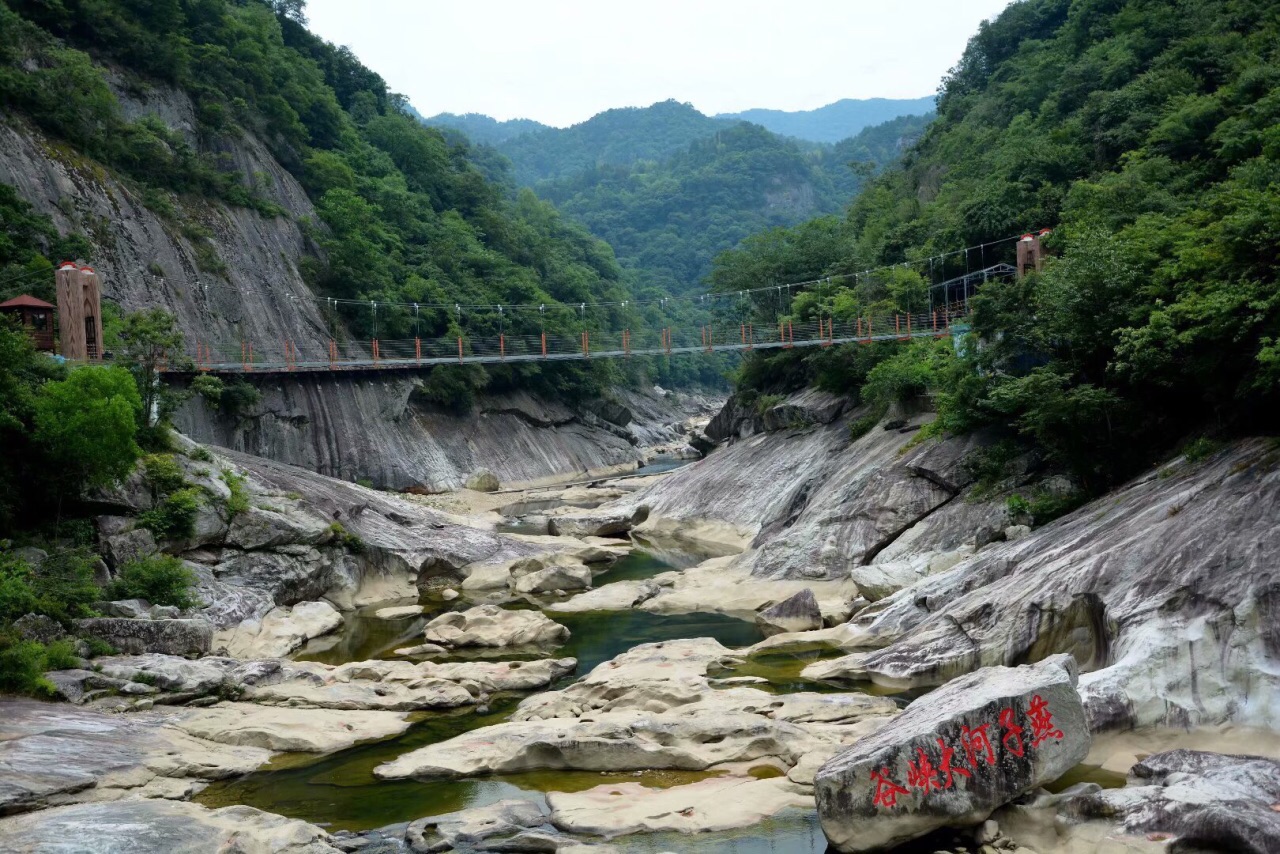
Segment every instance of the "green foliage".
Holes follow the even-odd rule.
[[[56,669],[48,662],[48,651],[45,646],[35,641],[23,640],[8,630],[0,630],[0,694],[19,694],[45,698],[53,697],[56,693],[53,684],[43,676],[47,669]],[[62,662],[61,650],[54,652],[54,664]]]
[[[173,316],[162,309],[155,308],[131,313],[125,317],[119,333],[121,347],[116,360],[128,369],[134,378],[142,404],[139,416],[139,426],[145,428],[167,425],[173,413],[186,397],[185,393],[165,383],[160,375],[167,367],[186,367],[181,362],[184,345],[184,338]]]
[[[1183,455],[1187,462],[1193,464],[1206,459],[1216,453],[1222,448],[1222,444],[1207,437],[1201,436],[1188,443],[1183,449]]]
[[[1006,500],[1007,509],[1010,515],[1015,517],[1025,515],[1031,513],[1031,504],[1027,499],[1018,494],[1012,494]]]
[[[173,454],[149,454],[142,459],[144,481],[151,490],[153,497],[157,497],[169,494],[183,488],[186,484],[184,472]]]
[[[128,373],[119,368],[94,366],[76,369],[64,380],[47,382],[37,389],[33,403],[34,437],[47,456],[51,469],[45,474],[62,494],[74,495],[87,488],[106,486],[128,475],[140,453],[134,438],[141,406],[136,388]]]
[[[1267,416],[1280,404],[1280,291],[1275,260],[1280,254],[1280,97],[1280,20],[1263,0],[1118,0],[1109,4],[1024,0],[981,26],[941,89],[937,119],[898,167],[873,179],[851,206],[834,242],[808,235],[809,258],[779,241],[752,243],[718,262],[712,277],[722,291],[741,287],[737,271],[762,270],[773,257],[795,265],[778,273],[834,274],[927,258],[965,246],[983,247],[914,268],[938,280],[1012,258],[1012,245],[996,241],[1043,226],[1056,228],[1047,245],[1054,255],[1040,275],[989,282],[972,302],[974,341],[937,383],[940,419],[948,430],[993,425],[1011,429],[1051,467],[1071,473],[1086,494],[1095,494],[1173,451],[1181,437],[1208,429],[1218,434],[1274,429]],[[793,296],[792,312],[841,316],[919,299],[919,286],[862,276],[854,287],[810,288]]]
[[[153,532],[157,539],[181,539],[193,536],[195,529],[195,520],[199,510],[200,492],[194,488],[184,488],[167,495],[152,508],[139,514],[137,520],[139,525]]]
[[[334,521],[330,525],[331,540],[338,543],[351,552],[358,554],[364,551],[365,545],[362,539],[357,535],[347,531],[341,523]]]
[[[220,378],[206,374],[202,374],[192,379],[191,390],[202,397],[213,409],[232,417],[237,417],[249,412],[261,402],[261,392],[252,384],[242,379],[238,379],[230,383],[226,383]]]
[[[213,462],[214,458],[211,452],[206,448],[202,446],[197,446],[188,451],[188,457],[194,461],[208,463]]]
[[[250,498],[246,483],[246,478],[229,468],[223,468],[219,476],[226,485],[230,493],[226,503],[226,507],[229,520],[241,513],[246,512],[250,507]]]
[[[0,626],[28,613],[42,614],[65,623],[74,618],[88,616],[91,612],[90,606],[100,598],[101,592],[93,580],[92,555],[87,549],[55,549],[36,569],[10,553],[0,552]]]
[[[97,637],[88,637],[83,639],[89,650],[89,657],[92,658],[102,656],[115,655],[119,651],[109,643]]]
[[[925,339],[911,342],[895,354],[880,362],[868,372],[862,388],[863,401],[884,406],[893,402],[905,403],[917,399],[936,387],[949,369],[954,352],[949,340],[933,340]]]
[[[200,604],[190,589],[197,579],[178,557],[170,555],[152,555],[126,564],[110,587],[107,595],[114,599],[143,599],[153,604],[173,606],[183,609],[196,607]]]

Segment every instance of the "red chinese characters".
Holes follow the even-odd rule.
[[[1049,710],[1048,704],[1038,693],[1032,699],[1028,706],[1027,715],[1033,728],[1031,745],[1037,747],[1049,738],[1060,740],[1064,737],[1064,733],[1053,725],[1052,714]]]
[[[1001,741],[1006,750],[1015,756],[1022,757],[1025,751],[1021,734],[1024,728],[1016,723],[1015,714],[1013,708],[1007,708],[1001,711],[999,718],[999,724],[1003,731]]]
[[[939,789],[943,788],[939,783],[937,771],[933,767],[923,748],[918,748],[918,762],[908,762],[908,785],[914,788],[921,789],[925,795],[932,789]]]
[[[892,807],[896,806],[897,796],[901,794],[908,794],[909,790],[897,784],[888,775],[888,768],[882,768],[877,771],[872,771],[871,778],[876,787],[873,799],[873,805],[878,806]]]
[[[934,755],[922,747],[916,747],[916,759],[907,759],[907,786],[902,786],[893,779],[888,768],[884,766],[870,774],[874,785],[873,805],[896,808],[899,796],[913,794],[925,796],[932,792],[949,789],[958,784],[958,778],[971,779],[984,763],[988,766],[997,765],[998,755],[1016,758],[1024,758],[1028,747],[1036,748],[1049,739],[1061,740],[1066,736],[1054,723],[1048,702],[1036,694],[1027,705],[1024,726],[1014,706],[1000,710],[996,724],[986,723],[975,726],[961,725],[958,750],[941,737],[936,738],[939,753]],[[998,737],[991,734],[992,727],[998,727]]]
[[[976,767],[978,758],[985,758],[986,764],[995,765],[995,755],[987,733],[991,724],[984,724],[978,727],[961,726],[961,742],[971,767]]]

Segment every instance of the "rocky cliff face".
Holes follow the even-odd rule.
[[[422,380],[410,377],[372,378],[302,376],[262,381],[263,402],[250,416],[231,420],[213,413],[199,400],[192,400],[178,417],[179,429],[195,439],[295,465],[345,480],[368,479],[381,488],[422,488],[432,491],[461,487],[471,472],[488,468],[503,485],[524,484],[641,462],[644,448],[676,440],[675,424],[714,407],[714,400],[698,395],[668,396],[652,391],[616,390],[616,405],[596,412],[543,400],[520,392],[482,398],[468,413],[452,413],[422,402],[414,395]]]
[[[89,260],[101,276],[104,298],[127,311],[158,306],[174,313],[189,343],[248,339],[275,343],[287,336],[296,340],[321,342],[328,337],[317,303],[296,269],[308,245],[298,222],[316,214],[304,190],[255,137],[246,133],[228,145],[227,156],[244,175],[253,176],[256,191],[282,207],[286,214],[275,218],[227,204],[174,199],[176,216],[166,219],[144,205],[140,194],[70,148],[52,140],[21,119],[11,117],[0,125],[0,181],[10,184],[40,212],[49,215],[60,230],[85,233],[94,247]],[[190,99],[177,89],[155,87],[142,94],[122,89],[117,93],[127,116],[153,113],[177,130],[190,135],[196,124]]]
[[[910,443],[913,434],[879,427],[851,441],[845,416],[823,424],[812,409],[809,422],[739,438],[701,462],[619,502],[621,509],[649,508],[649,529],[711,520],[732,525],[751,541],[736,563],[757,577],[818,580],[853,577],[864,597],[874,600],[839,631],[838,643],[853,654],[808,668],[811,678],[874,682],[892,688],[933,687],[983,666],[1023,664],[1068,651],[1081,665],[1080,689],[1092,728],[1237,722],[1276,727],[1280,698],[1280,575],[1280,531],[1274,524],[1280,500],[1280,450],[1272,439],[1241,441],[1202,461],[1176,460],[1044,527],[1030,530],[1011,517],[1003,494],[979,494],[966,461],[985,444],[982,435]],[[724,431],[740,436],[742,421]]]
[[[101,276],[104,298],[126,311],[159,306],[174,314],[192,351],[197,343],[226,345],[245,340],[276,348],[287,338],[313,352],[325,352],[330,333],[316,299],[299,274],[298,261],[314,251],[298,223],[317,217],[305,190],[254,135],[244,132],[221,152],[252,183],[255,190],[284,209],[278,218],[220,203],[173,199],[177,216],[165,218],[144,205],[140,193],[17,117],[0,122],[0,181],[11,185],[61,230],[85,233],[94,245],[90,260]],[[457,417],[412,400],[418,380],[398,375],[386,377],[312,377],[263,381],[264,405],[247,419],[219,420],[197,400],[178,416],[178,427],[193,438],[347,479],[367,478],[382,487],[443,489],[461,486],[471,471],[488,467],[504,482],[528,482],[633,463],[641,457],[636,447],[671,440],[669,424],[687,415],[658,396],[622,394],[621,403],[637,417],[624,428],[593,415],[517,394],[484,399],[473,412]],[[139,90],[136,83],[115,91],[127,118],[154,115],[196,144],[194,107],[185,92],[161,85]]]

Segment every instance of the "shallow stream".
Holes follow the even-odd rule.
[[[652,771],[615,773],[548,771],[440,782],[378,781],[371,769],[408,751],[507,719],[522,697],[506,696],[493,699],[489,714],[479,715],[469,708],[440,713],[416,713],[414,726],[400,736],[320,757],[310,754],[286,754],[243,778],[213,784],[195,799],[209,807],[242,804],[309,821],[332,830],[365,830],[483,805],[509,798],[526,798],[543,804],[546,791],[577,791],[612,782],[639,782],[647,786],[668,787],[714,776],[715,772]],[[570,640],[553,654],[578,658],[578,669],[566,683],[638,644],[683,638],[712,637],[730,649],[747,646],[763,638],[754,623],[721,614],[666,615],[630,610],[550,615],[571,630]],[[795,810],[741,831],[695,835],[667,834],[638,835],[616,839],[614,844],[630,852],[680,851],[701,854],[783,852],[801,854],[826,851],[826,843],[813,813]],[[428,618],[445,611],[474,605],[464,597],[449,603],[424,598],[425,615],[397,620],[378,620],[373,612],[394,603],[380,603],[351,613],[339,633],[310,642],[295,657],[334,664],[377,658],[395,658],[394,650],[417,641]],[[764,690],[831,690],[799,678],[799,670],[826,653],[816,650],[807,653],[770,656],[723,675],[757,675],[771,680]],[[674,555],[674,564],[637,550],[597,574],[595,585],[624,580],[642,580],[696,561],[696,556]],[[528,658],[534,653],[489,654],[485,657]],[[512,602],[506,607],[537,607],[534,602]]]

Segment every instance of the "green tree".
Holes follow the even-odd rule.
[[[47,456],[49,468],[46,475],[56,486],[59,504],[66,495],[77,495],[86,489],[105,486],[122,479],[130,473],[141,453],[135,440],[142,405],[136,385],[128,372],[120,368],[95,366],[76,369],[64,380],[44,383],[36,392],[34,403],[34,437]]]
[[[139,426],[144,432],[144,443],[151,445],[153,441],[146,435],[158,427],[163,428],[185,398],[185,394],[164,382],[161,375],[169,366],[180,367],[184,360],[184,338],[173,316],[161,308],[135,312],[125,316],[119,335],[121,347],[116,359],[133,375],[141,405],[139,412]]]

